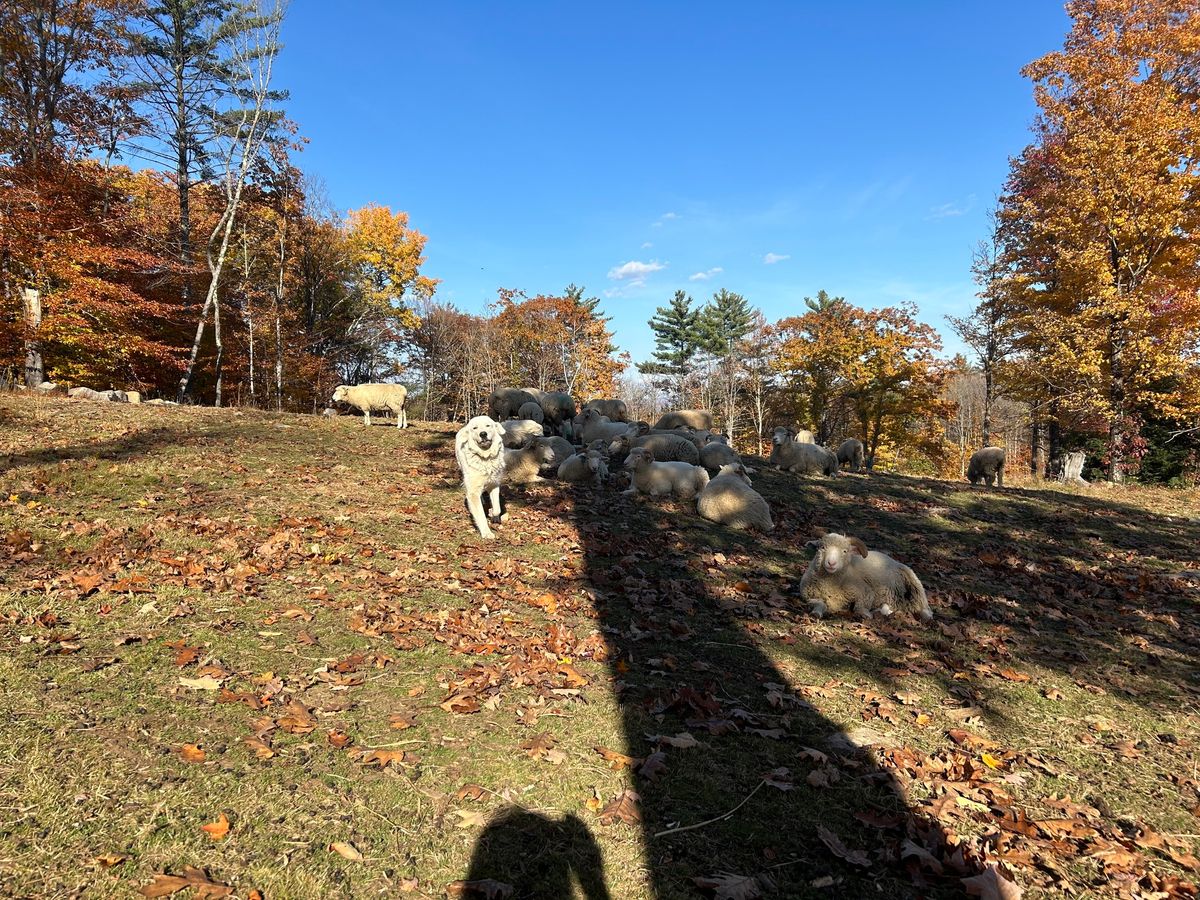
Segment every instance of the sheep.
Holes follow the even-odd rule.
[[[702,467],[678,461],[657,462],[652,451],[643,447],[636,447],[629,452],[624,467],[632,471],[632,486],[621,493],[625,495],[648,494],[653,497],[674,495],[680,499],[692,499],[709,483],[709,475]]]
[[[597,488],[602,487],[609,474],[606,462],[602,454],[595,450],[579,451],[561,463],[558,469],[558,477],[561,481],[580,483],[591,480]]]
[[[814,435],[812,431],[805,429],[793,429],[793,440],[797,443],[805,443],[812,444],[816,443]]]
[[[533,388],[523,388],[524,391],[532,396],[540,406],[544,416],[542,420],[554,430],[566,437],[570,437],[572,431],[571,423],[576,414],[576,403],[568,393],[562,392],[546,392]]]
[[[332,397],[332,403],[344,402],[362,411],[364,415],[364,423],[368,428],[371,423],[371,411],[376,410],[389,410],[396,416],[398,428],[406,428],[408,424],[406,411],[407,389],[403,385],[368,383],[355,386],[341,385],[337,387]]]
[[[517,449],[504,449],[505,468],[504,475],[504,483],[522,484],[537,483],[547,481],[539,474],[542,468],[548,466],[554,461],[555,455],[554,449],[539,438],[530,438]]]
[[[687,426],[697,430],[712,430],[714,422],[713,414],[706,410],[680,410],[663,414],[653,428],[655,430],[666,430],[682,426]]]
[[[557,436],[549,436],[535,439],[551,447],[556,457],[550,466],[557,469],[561,463],[574,454],[576,451],[575,447],[565,438]]]
[[[806,429],[796,429],[789,426],[777,426],[773,432],[773,441],[776,445],[786,440],[798,443],[815,444],[815,439],[813,433]]]
[[[108,402],[128,402],[127,396],[124,391],[110,390],[98,391],[82,386],[69,389],[67,393],[69,398]]]
[[[594,409],[586,409],[581,415],[581,426],[579,432],[583,444],[588,444],[597,439],[605,439],[610,441],[621,435],[627,434],[630,427],[627,423],[611,421]]]
[[[986,447],[974,452],[970,459],[966,475],[972,486],[982,480],[990,487],[995,482],[999,487],[1003,487],[1003,476],[1006,456],[1005,449],[997,447]]]
[[[528,420],[533,421],[539,424],[543,424],[545,420],[543,409],[538,403],[530,402],[526,402],[518,409],[517,416],[517,420]]]
[[[864,446],[862,442],[854,438],[848,438],[837,448],[836,455],[840,465],[849,463],[852,471],[857,472],[862,470],[864,463]]]
[[[701,517],[737,530],[752,528],[772,532],[774,525],[766,499],[751,488],[751,481],[744,466],[739,463],[723,465],[716,477],[712,478],[699,494],[697,501],[697,511]]]
[[[776,428],[773,440],[773,446],[769,459],[770,464],[781,470],[795,472],[801,474],[814,474],[837,475],[841,469],[836,454],[815,444],[799,443],[792,440],[785,434],[790,430]],[[780,431],[786,432],[781,436]]]
[[[339,416],[339,413],[337,409],[332,407],[325,407],[320,414],[322,418],[335,418]]]
[[[500,424],[504,434],[503,443],[506,448],[517,448],[530,439],[543,436],[544,432],[543,425],[533,420],[514,419],[502,421]]]
[[[651,434],[634,438],[628,435],[620,435],[609,444],[609,458],[617,464],[621,463],[632,449],[640,447],[650,450],[659,461],[679,461],[694,465],[700,463],[700,452],[691,441],[684,437],[673,434]]]
[[[525,403],[532,403],[537,404],[537,399],[526,391],[512,388],[499,388],[489,396],[488,404],[492,419],[498,422],[502,422],[510,418],[517,416],[520,409]]]
[[[861,540],[836,533],[826,533],[817,540],[809,541],[807,546],[817,549],[801,580],[801,597],[809,603],[812,613],[819,617],[851,608],[858,615],[869,619],[875,612],[887,617],[897,610],[904,610],[915,614],[925,621],[931,621],[933,617],[923,586],[911,568],[879,551],[869,551]]]
[[[728,444],[718,436],[710,436],[709,440],[700,448],[700,464],[713,475],[725,466],[740,464],[740,457]]]
[[[613,421],[629,422],[629,415],[627,404],[623,400],[615,399],[591,399],[584,404],[583,409],[594,409]]]

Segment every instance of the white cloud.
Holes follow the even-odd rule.
[[[705,281],[710,279],[714,276],[723,272],[723,267],[714,267],[705,271],[695,273],[689,276],[689,281]]]
[[[641,245],[641,249],[649,249],[653,247],[653,243],[647,241]]]
[[[763,264],[771,265],[790,259],[790,255],[784,254],[777,254],[769,251],[763,258]]]
[[[665,222],[678,219],[680,218],[679,214],[672,211],[670,211],[661,215],[658,220],[652,223],[652,227],[658,228],[663,226]]]
[[[975,194],[970,194],[964,203],[954,202],[945,203],[930,209],[929,213],[925,220],[937,220],[961,216],[971,211],[975,204]]]
[[[648,274],[665,269],[666,265],[654,260],[649,262],[633,261],[626,262],[609,270],[608,278],[613,280],[642,279]]]

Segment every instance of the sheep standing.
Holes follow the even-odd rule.
[[[534,438],[543,436],[544,432],[543,426],[538,422],[531,420],[516,419],[514,420],[506,420],[500,423],[504,434],[503,443],[506,448],[517,448]]]
[[[569,437],[572,431],[571,423],[576,414],[576,405],[572,397],[564,392],[547,392],[529,387],[522,389],[536,399],[545,418],[541,420],[547,424],[556,432]]]
[[[407,389],[404,385],[393,384],[365,383],[355,386],[341,385],[336,388],[332,398],[333,403],[344,402],[363,412],[365,426],[369,427],[371,423],[371,412],[375,410],[392,412],[396,416],[398,428],[407,428],[407,415],[406,413]]]
[[[622,493],[626,495],[647,494],[653,497],[673,495],[681,499],[692,499],[709,483],[709,474],[701,467],[678,461],[656,462],[653,452],[645,448],[637,447],[630,451],[624,467],[632,471],[632,487]]]
[[[581,483],[591,480],[596,488],[602,487],[608,477],[609,472],[604,457],[600,452],[593,450],[579,451],[561,463],[558,469],[558,478],[563,481],[575,483]]]
[[[773,440],[773,446],[769,459],[770,464],[781,470],[805,474],[837,475],[840,470],[837,455],[815,444],[794,442],[786,433],[781,436],[780,432],[789,430],[776,428]]]
[[[518,409],[517,416],[518,420],[526,420],[533,421],[539,424],[543,424],[545,420],[543,409],[538,403],[530,402],[526,402]]]
[[[974,452],[970,459],[966,475],[972,486],[982,480],[990,487],[995,482],[999,487],[1003,487],[1003,481],[1006,453],[1003,448],[995,447],[986,447]]]
[[[504,477],[505,483],[522,484],[539,483],[547,480],[540,475],[541,470],[552,463],[555,457],[554,449],[537,438],[528,439],[519,449],[504,449],[505,472]]]
[[[826,533],[819,539],[807,543],[817,550],[801,579],[801,595],[818,617],[852,608],[856,614],[869,618],[876,612],[888,617],[896,610],[909,611],[927,622],[933,618],[923,586],[911,568],[879,551],[869,551],[861,540],[836,533]]]
[[[848,438],[838,447],[836,454],[839,464],[849,464],[852,471],[857,472],[861,471],[864,465],[864,446],[862,442],[853,438]]]
[[[751,528],[766,531],[773,531],[774,525],[767,500],[751,488],[751,482],[744,465],[737,463],[723,466],[717,475],[709,481],[701,491],[697,500],[697,510],[700,516],[711,521],[739,530]]]
[[[502,422],[510,418],[517,416],[520,409],[525,403],[533,403],[540,406],[535,397],[525,391],[513,388],[502,388],[496,390],[489,396],[488,405],[493,419],[498,422]]]
[[[591,399],[584,404],[583,409],[595,409],[601,414],[613,421],[629,422],[629,414],[627,405],[624,400],[615,399]]]
[[[669,412],[664,414],[653,427],[654,430],[667,430],[683,426],[691,427],[696,430],[712,430],[714,422],[713,414],[706,410],[680,410]]]

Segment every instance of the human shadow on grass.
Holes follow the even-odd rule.
[[[519,808],[510,808],[494,818],[477,840],[466,881],[470,886],[462,896],[528,898],[532,900],[560,900],[574,896],[576,887],[584,900],[610,900],[600,851],[586,825],[572,814],[559,821]]]
[[[979,864],[966,853],[955,858],[937,821],[913,813],[900,787],[867,750],[805,699],[755,640],[760,624],[746,612],[738,586],[724,573],[725,559],[684,530],[695,518],[691,503],[667,504],[647,498],[616,498],[608,493],[578,495],[573,510],[587,579],[609,650],[608,660],[621,711],[626,754],[637,759],[632,774],[640,816],[633,824],[602,814],[603,827],[640,830],[651,893],[655,898],[693,897],[707,889],[738,897],[773,891],[780,896],[912,897],[962,895],[960,877],[974,874]],[[906,841],[927,849],[934,858],[957,861],[937,877],[901,853]],[[779,551],[749,537],[737,539],[766,555]]]

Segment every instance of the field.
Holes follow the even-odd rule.
[[[760,468],[754,484],[772,503],[780,527],[765,540],[709,525],[682,505],[659,505],[551,484],[505,494],[510,517],[493,544],[478,540],[467,520],[451,451],[454,426],[419,423],[403,433],[387,424],[235,410],[137,407],[1,395],[0,409],[0,895],[19,897],[299,897],[961,897],[1193,897],[1200,872],[1200,677],[1200,497],[1143,488],[982,487],[889,475],[804,479]],[[797,600],[813,527],[850,532],[914,566],[930,593],[935,622],[814,620]]]

